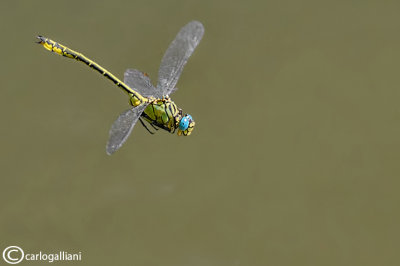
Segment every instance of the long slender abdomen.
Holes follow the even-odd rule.
[[[131,102],[133,106],[137,106],[143,103],[148,103],[152,100],[144,97],[133,89],[128,86],[111,73],[101,66],[95,62],[88,58],[82,54],[71,49],[65,46],[50,39],[46,38],[42,36],[37,36],[38,40],[38,43],[42,45],[46,49],[53,52],[68,58],[74,59],[80,61],[84,63],[104,76],[110,80],[115,84],[126,92],[131,98]]]

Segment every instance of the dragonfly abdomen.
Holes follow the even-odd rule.
[[[101,66],[97,63],[88,58],[82,54],[71,49],[65,46],[50,39],[46,38],[42,36],[36,36],[39,40],[38,43],[42,45],[46,49],[68,58],[74,59],[84,63],[104,76],[110,80],[115,84],[126,92],[127,92],[131,99],[130,100],[133,106],[137,106],[143,103],[147,103],[151,101],[150,100],[129,87],[110,72]]]

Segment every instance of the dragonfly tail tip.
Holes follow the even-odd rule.
[[[36,43],[38,44],[42,44],[43,43],[45,38],[43,36],[39,35],[38,35],[35,37],[37,38]]]

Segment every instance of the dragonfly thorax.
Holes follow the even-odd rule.
[[[183,115],[182,110],[178,108],[174,102],[167,96],[162,99],[156,99],[150,102],[143,112],[141,116],[148,122],[154,126],[158,127],[173,133],[178,129],[178,135],[182,135],[186,136],[191,134],[195,123],[190,115]]]

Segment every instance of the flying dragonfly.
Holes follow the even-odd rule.
[[[194,128],[195,123],[191,115],[185,113],[171,100],[170,96],[176,89],[176,85],[185,65],[199,43],[204,33],[204,27],[199,21],[192,21],[183,27],[179,32],[168,48],[162,59],[159,69],[157,88],[152,85],[147,74],[135,69],[127,69],[124,75],[124,83],[110,72],[98,64],[82,54],[71,49],[61,44],[42,36],[37,36],[39,44],[48,50],[60,55],[82,62],[100,73],[128,94],[130,101],[131,107],[120,114],[113,124],[109,132],[109,138],[106,148],[107,155],[111,155],[121,147],[127,139],[138,121],[152,134],[154,133],[146,126],[146,123],[156,130],[163,129],[171,133],[177,131],[177,135],[182,136],[187,136],[191,134]]]

